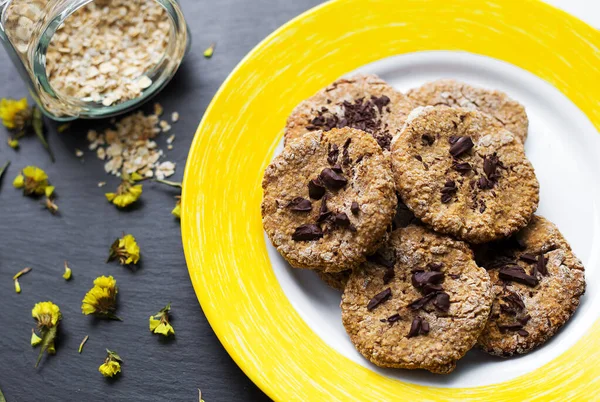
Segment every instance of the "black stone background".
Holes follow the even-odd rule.
[[[109,123],[100,121],[80,121],[73,124],[69,132],[58,134],[55,125],[49,123],[48,139],[58,161],[53,164],[34,136],[21,140],[21,150],[15,152],[6,145],[6,132],[0,127],[0,164],[10,159],[12,163],[0,186],[0,386],[8,402],[27,401],[197,401],[197,388],[202,388],[205,401],[260,401],[268,399],[240,370],[222,347],[204,316],[192,288],[182,250],[179,223],[170,214],[177,192],[154,183],[144,183],[144,193],[138,207],[126,212],[119,211],[105,200],[104,192],[117,187],[119,180],[104,173],[102,161],[86,150],[83,164],[74,154],[75,148],[87,150],[86,133],[91,128],[100,129]],[[178,110],[182,119],[172,127],[176,137],[173,150],[167,152],[164,135],[160,135],[159,144],[167,153],[167,159],[177,163],[177,171],[172,180],[181,180],[188,150],[201,117],[217,89],[244,55],[276,28],[320,1],[316,0],[279,1],[275,0],[180,0],[192,33],[192,49],[174,80],[154,99],[164,105],[166,117]],[[35,302],[51,300],[60,306],[63,315],[56,355],[44,359],[39,369],[34,368],[37,351],[29,346],[31,329],[34,325],[31,310]],[[80,314],[81,300],[95,277],[106,274],[115,276],[120,289],[119,314],[125,322],[100,321]],[[61,215],[56,217],[41,208],[39,201],[25,197],[10,184],[20,169],[34,163],[46,170],[57,192]],[[142,263],[136,272],[115,264],[105,264],[108,247],[122,232],[133,233],[142,249]],[[0,50],[0,97],[21,98],[28,93],[5,52]],[[148,331],[148,317],[170,301],[173,309],[174,340],[166,341]],[[105,357],[105,348],[115,349],[125,361],[120,379],[106,380],[97,369]],[[28,265],[34,270],[21,279],[22,294],[15,293],[11,276]],[[64,260],[68,260],[73,270],[73,279],[66,283],[62,277]],[[212,42],[218,43],[213,58],[204,59],[202,52]],[[85,334],[91,336],[81,356],[76,351]],[[108,181],[106,188],[97,188],[99,181]],[[142,108],[152,110],[152,101]]]

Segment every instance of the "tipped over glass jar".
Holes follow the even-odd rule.
[[[131,110],[162,89],[174,75],[180,65],[189,46],[189,34],[181,8],[176,0],[0,0],[0,39],[30,90],[31,95],[46,115],[56,120],[65,121],[80,118],[100,118],[113,116]]]

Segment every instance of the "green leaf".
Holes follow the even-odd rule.
[[[0,178],[1,180],[3,176],[11,162],[9,161],[8,160],[0,169]],[[2,402],[1,399],[0,402]]]
[[[112,313],[108,313],[103,316],[110,320],[121,321],[122,323],[123,319],[119,317]]]
[[[123,363],[123,361],[118,354],[113,351],[106,349],[107,352],[110,357],[115,360],[119,362],[119,363]]]
[[[0,402],[6,402],[6,400],[3,393],[2,392],[1,388],[0,391]]]
[[[42,337],[41,349],[35,366],[36,368],[38,367],[44,353],[52,343],[55,340],[57,332],[57,327],[55,326],[45,331]]]
[[[108,263],[114,260],[117,256],[116,250],[118,249],[120,239],[117,238],[112,244],[109,250],[109,256],[106,261],[106,263]]]
[[[37,107],[33,107],[33,121],[32,125],[36,135],[44,147],[48,152],[50,156],[52,162],[55,162],[55,158],[44,135],[44,131],[43,116],[41,110]]]
[[[165,307],[159,311],[159,314],[162,314],[170,312],[171,308],[171,302],[169,302],[166,307]]]

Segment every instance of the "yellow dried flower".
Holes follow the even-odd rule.
[[[20,283],[18,279],[14,279],[15,290],[17,294],[20,294],[21,292],[21,288]]]
[[[24,194],[34,196],[45,195],[46,197],[44,204],[47,209],[54,214],[58,212],[58,207],[54,202],[55,194],[55,187],[48,184],[48,175],[40,168],[33,166],[26,166],[23,170],[13,181],[13,186],[16,188],[23,189]]]
[[[9,137],[7,142],[10,147],[14,149],[20,148],[19,147],[19,140],[11,137]]]
[[[41,195],[45,194],[46,188],[49,187],[47,174],[41,169],[35,166],[27,166],[22,171],[22,173],[17,176],[13,182],[13,186],[16,188],[22,188],[25,195]]]
[[[120,208],[124,208],[134,203],[138,200],[142,193],[143,187],[142,185],[136,185],[127,188],[125,191],[121,185],[116,193],[106,193],[105,195],[108,201]]]
[[[55,354],[55,340],[57,333],[57,326],[62,317],[59,307],[50,301],[37,303],[32,310],[32,317],[38,321],[38,329],[41,334],[41,349],[36,363],[36,367],[38,366],[45,350],[46,351],[51,354]],[[34,339],[32,335],[32,346],[39,344],[33,345]]]
[[[71,269],[68,265],[67,261],[64,262],[65,271],[63,275],[63,278],[68,281],[71,279],[72,275],[72,271]]]
[[[82,302],[82,313],[85,315],[89,315],[93,314],[97,316],[111,319],[122,320],[114,314],[116,310],[116,299],[118,291],[116,284],[116,280],[111,276],[107,277],[103,276],[97,278],[94,282],[94,286],[86,294]]]
[[[121,365],[123,362],[119,355],[114,352],[107,349],[107,356],[103,364],[99,368],[99,372],[105,377],[113,377],[121,372]]]
[[[109,253],[108,262],[112,261],[118,258],[121,265],[137,264],[140,259],[140,249],[133,235],[127,234],[122,238],[115,240],[111,246]]]
[[[176,205],[172,211],[171,210],[172,215],[176,217],[177,219],[181,219],[181,199],[179,196]]]
[[[56,325],[61,318],[61,315],[59,307],[50,301],[46,302],[37,303],[32,310],[32,317],[38,321],[38,325],[44,327],[48,327],[48,328],[56,326]]]
[[[31,346],[33,347],[37,346],[43,341],[35,332],[33,328],[32,329],[31,342]]]
[[[0,117],[4,126],[9,129],[22,130],[26,126],[28,121],[31,119],[31,110],[28,105],[27,99],[25,98],[18,100],[4,98],[0,100]]]
[[[141,197],[143,190],[143,186],[140,184],[134,184],[145,179],[139,173],[135,172],[131,174],[122,173],[123,180],[117,189],[116,193],[106,193],[105,196],[108,201],[120,208],[125,208],[136,202]]]
[[[171,212],[177,219],[181,219],[181,196],[176,196],[177,201],[176,205],[172,211]],[[178,182],[160,179],[155,179],[156,182],[167,185],[171,187],[182,189],[182,183]]]
[[[216,45],[217,44],[213,43],[203,52],[204,57],[206,58],[210,58],[213,56]]]
[[[150,331],[156,334],[160,334],[164,336],[174,335],[175,333],[174,329],[169,321],[169,315],[171,308],[171,302],[167,306],[160,310],[156,315],[150,316],[149,321],[149,325]]]

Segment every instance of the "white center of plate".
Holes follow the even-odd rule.
[[[545,345],[523,356],[506,359],[495,358],[475,349],[458,362],[456,370],[450,375],[435,375],[422,370],[380,369],[363,358],[352,345],[341,322],[340,294],[323,283],[314,272],[291,268],[265,238],[272,266],[285,293],[295,308],[312,330],[333,348],[346,357],[385,376],[419,384],[446,387],[467,387],[482,386],[506,381],[537,369],[563,353],[582,337],[600,314],[597,308],[600,295],[598,275],[600,249],[597,245],[600,225],[598,206],[600,199],[600,161],[600,136],[586,116],[567,98],[551,85],[531,73],[504,62],[482,56],[460,52],[422,52],[391,57],[360,68],[356,72],[377,74],[397,89],[403,91],[440,78],[453,78],[478,86],[502,90],[511,97],[525,105],[530,122],[529,136],[526,145],[526,152],[534,166],[541,186],[539,214],[549,219],[558,226],[586,267],[587,291],[577,312],[563,329]]]

